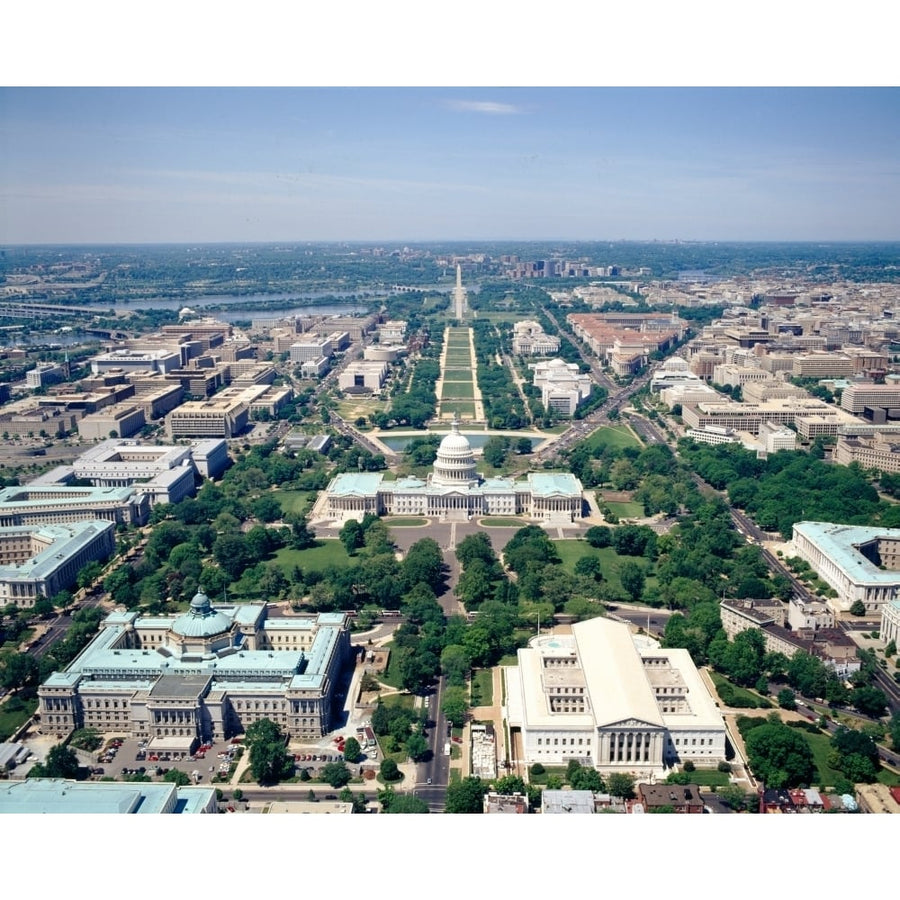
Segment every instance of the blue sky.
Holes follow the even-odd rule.
[[[0,88],[0,241],[7,243],[64,242],[184,242],[332,240],[393,241],[573,239],[794,240],[899,240],[900,232],[900,90],[857,88],[21,88]]]

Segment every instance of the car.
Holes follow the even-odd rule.
[[[429,777],[427,779],[427,784],[430,785],[432,784],[432,779],[433,778]]]

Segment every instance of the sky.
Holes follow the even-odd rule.
[[[835,21],[802,17],[791,31],[790,11],[781,4],[777,30],[763,14],[771,0],[761,0],[756,15],[731,21],[717,2],[692,19],[690,4],[664,5],[652,20],[638,0],[624,23],[620,11],[561,4],[541,29],[527,15],[517,19],[457,0],[452,14],[425,20],[415,41],[408,30],[423,8],[415,3],[395,19],[367,5],[321,25],[318,11],[304,11],[303,27],[274,29],[260,0],[254,17],[189,20],[193,10],[181,5],[177,29],[166,15],[132,19],[129,41],[103,30],[117,17],[62,6],[57,29],[41,31],[42,53],[20,41],[0,61],[0,243],[360,241],[375,242],[574,240],[900,240],[900,88],[865,86],[869,68],[854,65],[854,29],[862,28],[864,62],[894,59],[884,51],[891,29],[873,29],[870,18]],[[240,53],[215,30],[220,19],[239,31]],[[726,41],[709,32],[711,20],[725,29]],[[888,84],[876,67],[868,84]],[[223,49],[207,62],[209,47]]]

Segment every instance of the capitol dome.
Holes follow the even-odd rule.
[[[438,448],[432,478],[433,485],[460,486],[477,484],[478,480],[472,448],[467,438],[459,432],[459,421],[455,418],[451,426],[451,432],[444,437]]]
[[[210,637],[230,631],[233,623],[231,619],[223,613],[214,609],[207,595],[200,589],[191,601],[189,611],[177,617],[172,624],[172,631],[184,637]]]

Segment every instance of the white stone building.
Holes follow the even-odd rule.
[[[529,473],[524,481],[501,477],[482,479],[476,471],[474,455],[468,439],[460,433],[458,421],[453,421],[451,432],[444,437],[439,447],[432,474],[425,480],[409,477],[386,481],[381,473],[343,473],[333,479],[327,489],[326,515],[338,519],[361,518],[368,512],[378,515],[417,515],[448,520],[465,521],[477,515],[521,515],[562,524],[582,518],[583,489],[580,481],[569,473]]]
[[[99,633],[65,671],[52,674],[38,690],[41,732],[65,736],[76,728],[90,727],[102,732],[125,732],[148,741],[148,751],[186,756],[201,742],[226,738],[262,718],[270,719],[293,738],[319,739],[336,723],[334,701],[342,669],[350,657],[348,618],[342,613],[322,613],[316,616],[268,619],[266,604],[213,607],[202,590],[192,599],[189,611],[177,616],[152,616],[118,610],[104,620]]]
[[[807,561],[821,579],[837,592],[837,597],[827,601],[835,613],[847,612],[857,599],[864,604],[867,615],[879,615],[884,605],[900,598],[900,529],[845,525],[817,522],[798,522],[793,525],[792,543],[798,556]]]
[[[571,416],[582,402],[590,396],[593,387],[590,375],[581,373],[577,364],[567,363],[559,357],[549,361],[536,363],[529,366],[533,371],[533,385],[541,390],[542,403],[547,410],[555,410],[564,416]]]
[[[508,723],[512,731],[519,730],[526,764],[563,765],[574,759],[608,774],[617,771],[635,773],[643,777],[662,777],[666,770],[689,759],[699,765],[713,765],[725,760],[725,723],[686,649],[661,649],[651,640],[631,635],[628,625],[600,617],[572,625],[572,635],[545,635],[532,639],[528,647],[518,651],[518,665],[507,669]]]

